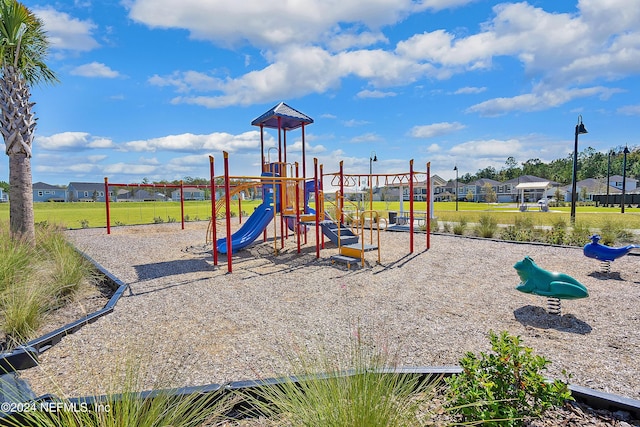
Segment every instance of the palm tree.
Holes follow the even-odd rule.
[[[6,153],[9,157],[9,174],[10,228],[12,237],[31,243],[35,243],[35,230],[33,210],[31,162],[33,137],[36,121],[32,108],[34,104],[30,100],[30,84],[57,82],[57,78],[44,62],[49,48],[49,43],[41,20],[22,4],[15,0],[0,0],[0,130],[6,146]]]

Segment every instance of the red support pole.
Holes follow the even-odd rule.
[[[106,222],[107,234],[110,234],[110,210],[109,191],[108,178],[106,177],[104,178],[105,188],[105,192],[106,218]]]
[[[283,152],[284,150],[283,160],[286,165],[287,162],[287,133],[286,129],[283,129]]]
[[[228,153],[223,151],[224,159],[224,179],[225,195],[226,217],[226,233],[227,237],[226,244],[227,254],[228,272],[231,273],[232,271],[232,245],[231,226],[230,203],[230,189],[229,172],[228,157]]]
[[[413,181],[414,177],[413,163],[413,159],[410,160],[409,185],[409,196],[410,198],[409,202],[410,210],[409,221],[410,243],[410,253],[414,253],[414,192],[413,194],[414,185]]]
[[[343,161],[340,161],[339,167],[340,185],[339,183],[340,193],[340,200],[336,202],[339,208],[340,212],[340,216],[339,220],[340,222],[339,226],[344,223],[344,211],[343,213],[344,205],[344,178],[343,165]]]
[[[303,179],[306,179],[306,159],[305,144],[306,146],[305,137],[305,125],[306,124],[302,123],[301,131],[302,137],[302,175]]]
[[[281,168],[282,167],[281,162],[282,164],[282,134],[281,121],[281,117],[277,117],[278,131],[278,162],[280,163],[279,167]],[[282,171],[279,171],[281,176],[282,175]]]
[[[426,192],[426,250],[430,249],[431,220],[431,186],[430,162],[426,163],[427,172],[426,187],[427,185]]]
[[[260,136],[261,156],[261,172],[265,172],[265,166],[264,145],[264,131],[263,124],[260,124]]]
[[[180,196],[181,216],[181,220],[182,228],[184,231],[185,226],[184,213],[184,187],[183,182],[184,181],[180,180]]]
[[[319,166],[319,177],[314,184],[315,188],[319,187],[319,188],[320,193],[323,189],[322,183],[323,181],[323,166],[321,163]],[[324,205],[320,207],[318,202],[315,203],[319,206],[316,206],[316,210],[320,212],[324,220]],[[321,239],[322,249],[326,248],[325,247],[325,242],[324,233],[322,233],[320,237]]]
[[[317,184],[318,180],[318,159],[314,157],[314,180],[315,198],[316,228],[315,226],[316,238],[316,257],[320,259],[320,235],[319,231],[320,225],[319,223],[320,207],[318,202],[319,198],[319,189]]]
[[[215,179],[214,170],[214,157],[209,155],[210,163],[210,177],[211,199],[211,213],[212,229],[211,233],[212,249],[212,254],[214,266],[217,266],[218,262],[217,239],[217,224],[216,217],[217,219],[216,206]]]
[[[299,169],[297,161],[295,164],[295,175],[296,179],[295,184],[295,212],[296,214],[295,229],[297,244],[297,253],[301,253],[300,234],[300,208],[299,210],[300,202],[300,196],[299,191],[300,187],[299,174]]]

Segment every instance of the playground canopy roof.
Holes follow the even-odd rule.
[[[280,127],[285,130],[290,130],[298,128],[304,125],[314,123],[313,119],[289,106],[283,102],[282,102],[252,121],[251,125],[264,127],[278,129],[278,118],[280,118]]]

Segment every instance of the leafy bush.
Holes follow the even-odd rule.
[[[564,244],[566,239],[567,233],[567,223],[563,218],[559,217],[558,218],[554,218],[552,226],[550,230],[546,232],[545,237],[545,242],[551,244],[555,244],[559,245]]]
[[[154,224],[160,224],[164,223],[164,222],[163,218],[158,216],[159,217],[154,217],[153,222],[154,220]]]
[[[476,234],[481,237],[488,238],[493,238],[496,232],[498,227],[496,217],[489,215],[480,215],[479,222],[475,229]]]
[[[588,227],[584,223],[576,222],[573,226],[570,233],[567,237],[567,244],[575,246],[582,246],[589,242],[592,234]]]
[[[607,218],[602,221],[600,225],[600,229],[601,243],[605,245],[614,245],[617,241],[621,241],[628,242],[632,240],[632,233],[625,228],[623,223],[616,221]]]
[[[443,224],[443,232],[448,233],[452,232],[451,231],[451,223],[447,221],[444,221]]]
[[[567,400],[572,399],[567,383],[559,380],[547,381],[542,373],[551,362],[542,356],[534,355],[531,348],[523,347],[518,336],[511,336],[506,331],[498,335],[491,331],[489,335],[493,353],[488,354],[481,352],[479,357],[469,351],[460,361],[463,372],[445,380],[449,387],[447,407],[458,413],[466,422],[477,422],[484,421],[493,426],[522,426],[526,419],[539,417],[547,410],[555,406],[560,406]]]

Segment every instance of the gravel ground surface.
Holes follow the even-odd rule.
[[[257,244],[233,256],[233,274],[227,274],[226,255],[221,255],[218,268],[211,263],[211,247],[204,244],[206,223],[187,223],[184,231],[176,224],[113,228],[110,236],[103,228],[68,231],[70,241],[131,287],[133,295],[124,294],[114,312],[70,336],[41,356],[41,367],[24,372],[37,394],[54,393],[70,397],[105,392],[107,379],[116,377],[130,364],[143,359],[147,370],[143,387],[198,385],[281,375],[290,371],[289,359],[302,351],[342,352],[360,336],[391,353],[400,366],[427,366],[456,365],[465,352],[489,351],[488,332],[505,330],[522,337],[525,345],[553,361],[547,376],[562,378],[562,369],[571,373],[571,383],[640,400],[640,312],[640,257],[628,256],[614,262],[608,275],[599,273],[599,262],[582,256],[582,249],[511,243],[434,234],[431,238],[431,250],[425,251],[425,234],[415,234],[415,253],[409,254],[409,233],[381,232],[381,265],[376,265],[376,252],[367,253],[367,266],[363,268],[331,263],[329,256],[337,251],[329,242],[317,260],[313,232],[299,255],[292,235],[276,256],[273,241]],[[543,269],[563,272],[579,280],[590,292],[589,298],[562,302],[562,317],[546,314],[546,299],[515,291],[519,279],[512,265],[528,255]]]

